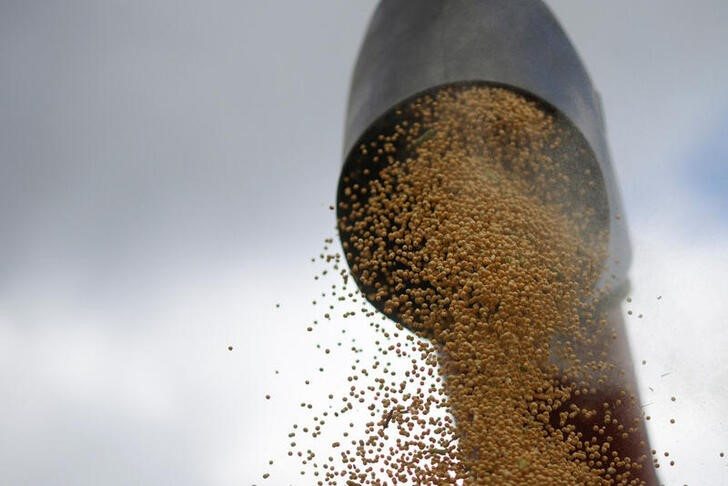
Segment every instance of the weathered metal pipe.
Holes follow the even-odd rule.
[[[536,101],[547,110],[560,116],[574,129],[579,147],[585,149],[589,155],[580,159],[581,166],[572,168],[576,174],[590,168],[592,187],[581,202],[593,209],[601,229],[607,231],[609,260],[604,262],[601,277],[595,287],[605,290],[602,306],[617,334],[612,358],[627,370],[633,370],[620,304],[627,291],[631,251],[619,193],[606,141],[604,118],[599,97],[575,49],[554,16],[542,1],[533,0],[382,0],[371,20],[354,70],[347,112],[344,143],[344,160],[338,191],[338,202],[344,201],[344,189],[354,181],[364,182],[357,147],[382,133],[391,133],[395,122],[394,112],[421,94],[436,91],[443,87],[462,84],[483,84],[505,87]],[[626,390],[637,396],[634,372],[624,375],[618,387],[603,386],[595,400],[615,401],[620,390]],[[638,432],[619,447],[627,456],[637,456],[649,452],[644,423],[640,423]],[[649,460],[640,477],[647,485],[658,484]],[[625,417],[641,412],[633,408],[624,410]],[[363,287],[355,272],[353,276],[365,294],[372,290]],[[384,312],[380,303],[372,301],[374,305]],[[339,216],[345,204],[338,206]],[[342,241],[348,236],[341,232]],[[575,183],[585,182],[577,177]]]

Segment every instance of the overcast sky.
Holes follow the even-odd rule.
[[[269,458],[281,458],[273,484],[303,484],[285,467],[286,433],[303,389],[300,382],[319,357],[303,330],[315,313],[309,302],[317,293],[309,260],[334,233],[333,203],[340,162],[343,117],[350,74],[374,1],[82,1],[36,2],[0,0],[0,391],[0,483],[36,485],[200,485],[250,484],[259,480]],[[727,343],[728,156],[728,3],[724,1],[550,0],[550,5],[572,38],[603,98],[611,150],[626,205],[634,249],[632,308],[646,315],[642,322],[629,324],[635,358],[650,363],[637,371],[655,417],[677,416],[678,425],[650,424],[657,449],[674,451],[679,465],[663,474],[667,484],[728,484],[728,463],[717,454],[728,447],[727,397],[728,367],[723,356]]]

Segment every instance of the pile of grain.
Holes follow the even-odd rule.
[[[606,259],[605,201],[588,151],[574,130],[545,106],[504,88],[467,85],[439,89],[397,109],[359,148],[353,168],[343,181],[338,210],[339,231],[351,272],[371,303],[429,344],[410,338],[410,351],[395,345],[388,349],[413,361],[401,384],[381,377],[351,385],[350,400],[370,409],[373,419],[358,437],[335,443],[341,456],[315,472],[319,484],[455,484],[511,485],[644,484],[645,444],[636,400],[623,385],[623,372],[609,347],[613,337],[595,289]],[[425,384],[435,375],[440,389]],[[420,385],[414,392],[404,390],[409,384]]]

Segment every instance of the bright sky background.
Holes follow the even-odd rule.
[[[341,351],[325,357],[314,345],[339,339],[331,332],[311,337],[304,329],[320,312],[309,303],[321,290],[309,258],[319,253],[324,238],[334,236],[333,202],[340,163],[343,117],[351,68],[375,0],[189,2],[175,0],[34,2],[2,0],[0,8],[0,483],[31,485],[234,485],[259,483],[262,472],[271,471],[270,485],[306,484],[285,459],[288,427],[302,416],[297,404],[334,388],[351,356]],[[579,51],[603,99],[615,169],[623,192],[634,249],[632,309],[646,317],[627,320],[634,354],[641,383],[655,449],[670,451],[678,464],[662,474],[666,485],[728,485],[728,460],[717,455],[728,448],[727,394],[728,240],[728,5],[725,1],[631,0],[550,0],[551,6]],[[302,383],[324,363],[332,372],[306,392]],[[367,330],[347,320],[351,334],[366,342]]]

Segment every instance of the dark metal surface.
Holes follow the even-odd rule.
[[[608,282],[613,287],[625,287],[631,252],[624,220],[619,221],[616,215],[624,216],[607,146],[600,100],[575,49],[551,12],[540,0],[383,0],[373,15],[354,70],[349,100],[344,143],[345,167],[353,148],[369,126],[400,102],[433,87],[467,81],[481,81],[510,86],[529,93],[554,107],[577,127],[593,150],[601,170],[609,204],[609,249],[612,260],[619,258],[621,263],[605,272],[601,284]]]
[[[601,217],[600,229],[609,229],[609,259],[605,264],[598,288],[610,287],[609,293],[602,298],[601,307],[608,310],[609,320],[616,334],[612,358],[628,370],[633,369],[620,304],[629,288],[628,274],[631,252],[621,201],[608,150],[600,99],[575,49],[549,9],[540,0],[382,0],[371,21],[354,71],[347,114],[344,147],[344,164],[338,192],[341,203],[347,181],[360,181],[363,160],[356,149],[360,143],[372,140],[379,134],[391,132],[396,107],[424,92],[432,93],[441,86],[486,84],[508,87],[528,98],[534,98],[567,119],[580,136],[578,145],[587,145],[594,157],[575,158],[575,164],[566,169],[584,174],[584,169],[599,170],[601,177],[595,176],[591,205]],[[589,396],[582,405],[598,408],[601,403],[620,398],[619,391],[624,389],[636,397],[637,391],[634,373],[619,377],[619,384],[600,384],[595,403],[588,403]],[[650,456],[644,421],[640,422],[629,439],[616,439],[615,448],[630,457]],[[648,485],[659,484],[649,461],[645,469],[633,472]],[[636,402],[616,413],[623,424],[641,413]],[[594,425],[588,421],[576,424],[579,431],[588,434]],[[365,294],[369,291],[354,274],[358,285]],[[571,182],[578,188],[584,187],[584,182]],[[349,236],[344,232],[339,232],[343,242]],[[386,314],[380,302],[372,303]],[[339,206],[339,217],[346,208],[344,204]]]

